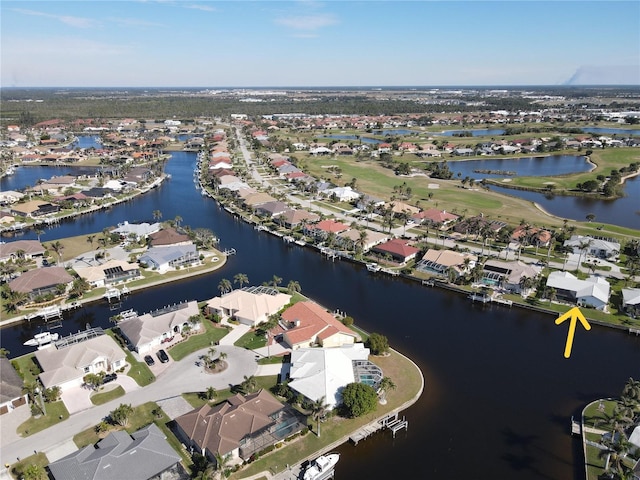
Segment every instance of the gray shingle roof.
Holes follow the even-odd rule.
[[[48,467],[54,480],[146,480],[170,468],[180,461],[180,457],[167,442],[163,433],[154,423],[130,435],[123,431],[113,432],[95,446],[88,446],[57,461],[52,463]]]

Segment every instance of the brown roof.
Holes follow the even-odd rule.
[[[394,255],[405,257],[405,258],[414,255],[420,251],[419,249],[408,244],[409,242],[405,240],[399,239],[393,239],[386,242],[375,247],[374,248],[376,251],[387,252]]]
[[[176,422],[188,437],[202,449],[206,449],[213,454],[218,453],[223,456],[238,448],[242,439],[250,436],[275,422],[269,417],[283,409],[283,405],[262,388],[259,392],[245,396],[238,394],[229,398],[222,404],[212,407],[205,405],[176,418]]]
[[[40,242],[36,240],[19,240],[13,242],[0,244],[0,259],[7,257],[21,250],[25,252],[26,255],[32,255],[43,254],[45,250],[44,246]]]
[[[149,235],[151,245],[154,246],[172,245],[190,241],[190,239],[188,235],[178,233],[174,228],[167,228],[157,232]]]
[[[60,284],[67,284],[73,282],[73,277],[62,267],[48,267],[28,271],[22,274],[17,278],[9,283],[10,290],[28,293],[40,289]]]

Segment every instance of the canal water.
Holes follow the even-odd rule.
[[[420,401],[403,413],[409,422],[408,432],[399,432],[394,440],[389,431],[377,434],[355,446],[347,444],[340,446],[341,459],[336,470],[336,478],[386,479],[390,478],[501,479],[583,479],[583,462],[580,442],[569,436],[569,420],[594,398],[618,396],[627,378],[640,376],[640,338],[602,327],[577,332],[570,359],[562,357],[568,332],[566,326],[555,326],[553,317],[514,308],[482,306],[470,303],[464,296],[412,282],[368,273],[364,268],[345,262],[327,260],[310,249],[291,246],[230,216],[210,199],[201,196],[192,183],[196,155],[177,151],[166,167],[172,178],[157,189],[129,203],[45,231],[42,241],[99,230],[119,222],[150,219],[154,210],[161,210],[164,220],[180,215],[185,225],[210,228],[221,238],[222,248],[233,247],[238,251],[220,271],[129,295],[120,308],[143,312],[188,299],[205,300],[218,294],[217,284],[224,278],[232,280],[236,273],[246,273],[253,285],[268,281],[275,275],[283,278],[283,284],[296,279],[305,293],[331,310],[340,309],[353,317],[361,328],[386,335],[392,346],[412,358],[425,374],[426,387]],[[63,334],[84,329],[86,325],[109,327],[109,317],[115,314],[104,301],[68,313],[59,332]],[[10,357],[27,352],[21,344],[40,329],[40,325],[24,323],[0,330],[0,345],[11,351]]]

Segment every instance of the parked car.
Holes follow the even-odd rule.
[[[106,374],[103,378],[103,384],[104,384],[108,383],[117,379],[117,375],[116,373],[112,373],[110,374]]]
[[[167,363],[169,360],[169,358],[166,352],[162,349],[161,349],[157,352],[157,356],[162,363]]]
[[[148,366],[152,366],[155,365],[155,362],[152,356],[150,355],[146,355],[144,358],[144,360]]]

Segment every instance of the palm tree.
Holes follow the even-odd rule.
[[[61,259],[61,252],[63,251],[64,247],[64,245],[59,241],[57,241],[50,244],[51,249],[57,254],[58,258],[58,264],[60,263]]]
[[[579,246],[580,253],[577,270],[579,271],[580,266],[582,262],[582,255],[587,252],[592,242],[592,239],[587,239],[580,241]]]
[[[219,282],[218,287],[219,291],[220,289],[221,294],[224,294],[231,291],[232,290],[232,286],[231,282],[227,279],[223,279]]]
[[[325,401],[325,397],[323,396],[317,400],[312,403],[311,407],[312,413],[312,417],[317,423],[317,436],[320,437],[320,419],[324,417],[326,411],[329,406]]]
[[[86,240],[90,245],[92,250],[93,250],[93,246],[96,235],[94,234],[90,235],[87,235]]]
[[[153,215],[153,219],[157,221],[161,220],[163,215],[162,216],[162,212],[159,210],[154,210],[152,214]]]
[[[378,393],[380,397],[380,404],[386,404],[386,395],[388,391],[397,389],[396,385],[390,378],[385,376],[381,381],[378,388]]]
[[[174,219],[174,221],[177,227],[179,228],[180,227],[180,223],[184,220],[183,219],[180,215],[176,215]]]
[[[13,290],[9,290],[9,292],[6,296],[4,303],[5,309],[8,312],[14,312],[18,310],[18,306],[25,302],[29,299],[29,295],[26,293]]]
[[[249,283],[249,280],[247,275],[243,273],[239,273],[234,276],[234,283],[238,284],[240,289],[242,289],[243,285]]]
[[[214,468],[218,475],[224,478],[226,477],[228,472],[226,472],[229,463],[231,459],[231,455],[229,454],[223,456],[219,453],[217,451],[214,455],[215,460],[215,464]]]
[[[292,280],[288,282],[287,289],[287,290],[290,295],[294,295],[293,294],[301,291],[301,287],[298,281]]]
[[[252,393],[256,390],[258,385],[256,379],[254,375],[247,377],[245,374],[243,382],[240,385],[240,390],[245,394]]]
[[[41,235],[45,233],[42,229],[38,228],[36,228],[35,231],[36,234],[38,239],[38,242],[40,242],[40,239]]]
[[[282,282],[282,278],[274,274],[272,279],[271,282],[272,286],[273,284],[273,288],[277,289],[281,282]]]

